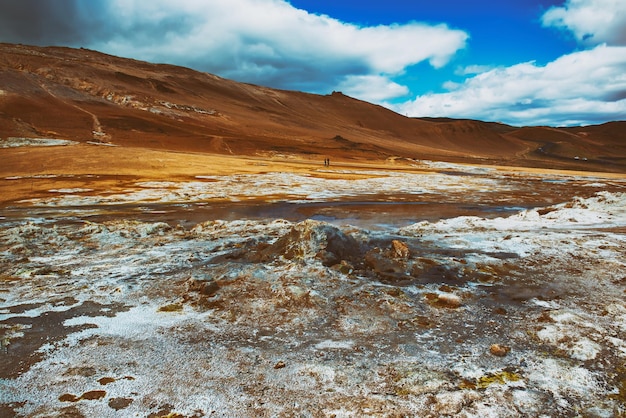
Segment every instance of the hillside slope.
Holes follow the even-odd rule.
[[[347,159],[383,159],[395,157],[613,171],[626,172],[626,121],[581,128],[555,128],[545,127],[517,128],[501,124],[467,120],[407,118],[382,107],[351,98],[338,92],[322,95],[272,89],[238,82],[180,67],[154,64],[116,57],[89,50],[54,47],[44,48],[0,43],[0,138],[17,137],[37,137],[69,139],[81,142],[100,142],[162,150],[248,155],[292,154]]]

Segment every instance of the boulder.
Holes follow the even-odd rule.
[[[404,259],[408,259],[410,255],[410,251],[406,243],[403,242],[398,240],[392,240],[391,245],[391,247],[392,253],[395,258]]]

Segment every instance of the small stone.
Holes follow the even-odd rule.
[[[493,310],[493,312],[494,314],[499,315],[506,315],[507,313],[506,309],[502,307],[498,307]]]
[[[447,285],[444,284],[439,287],[439,290],[442,292],[450,293],[453,292],[454,289],[451,286]]]
[[[506,356],[510,351],[511,349],[510,347],[498,344],[492,344],[490,347],[490,353],[495,356],[502,357]]]
[[[346,275],[352,274],[355,269],[353,265],[347,261],[345,260],[341,260],[340,264],[336,264],[333,268]]]
[[[440,308],[455,309],[459,308],[462,304],[462,301],[460,297],[454,294],[450,293],[442,293],[438,294],[432,293],[426,293],[425,296],[428,302],[433,305]]]
[[[81,395],[80,399],[83,400],[98,400],[104,398],[106,395],[106,391],[96,390],[92,391],[88,391]]]
[[[99,379],[98,378],[98,382],[102,385],[107,385],[107,384],[115,382],[115,378],[109,377],[104,377]]]
[[[185,282],[188,292],[197,292],[204,296],[212,297],[217,293],[220,287],[214,280],[207,280],[201,279],[191,278]]]
[[[405,259],[409,258],[409,257],[410,252],[408,246],[404,242],[397,240],[392,240],[392,247],[393,253],[395,257]]]
[[[218,284],[214,281],[210,281],[205,283],[201,286],[200,293],[205,296],[211,297],[213,296],[218,292],[220,288]]]
[[[64,394],[59,397],[59,401],[64,402],[78,402],[79,400],[79,398],[75,395],[67,393],[65,394]]]
[[[115,410],[119,410],[127,408],[133,401],[133,399],[129,398],[111,398],[108,403],[109,407]]]
[[[279,361],[274,365],[274,369],[281,369],[286,367],[286,365],[284,361]]]
[[[160,312],[179,312],[183,310],[183,308],[182,304],[178,303],[172,303],[174,304],[170,304],[163,306],[159,307],[158,310]]]

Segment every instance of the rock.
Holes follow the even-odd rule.
[[[342,274],[349,275],[353,273],[355,269],[353,265],[347,261],[345,260],[341,260],[341,262],[337,264],[333,265],[333,268],[342,273]]]
[[[80,398],[80,400],[98,400],[104,398],[106,395],[106,391],[98,390],[92,390],[94,391],[89,391],[82,394]]]
[[[109,377],[104,377],[99,379],[98,378],[98,382],[102,385],[104,386],[105,385],[115,382],[115,378]]]
[[[411,275],[418,279],[418,282],[423,284],[436,283],[450,283],[457,284],[459,276],[458,271],[455,271],[454,267],[449,265],[443,264],[436,260],[424,257],[420,257],[411,261],[410,271]]]
[[[458,296],[454,294],[450,293],[443,293],[438,296],[438,300],[437,302],[438,304],[447,308],[453,309],[457,308],[461,306],[461,298]]]
[[[205,280],[199,279],[191,278],[186,282],[187,290],[193,292],[197,292],[204,296],[212,297],[217,293],[220,288],[218,284],[213,280]]]
[[[217,293],[220,288],[218,284],[214,281],[209,281],[204,283],[199,291],[199,293],[205,296],[211,297],[213,296]]]
[[[183,309],[183,305],[180,303],[171,303],[173,304],[169,304],[159,307],[157,311],[160,312],[181,312]]]
[[[127,408],[133,401],[133,399],[129,398],[111,398],[108,402],[108,406],[113,409],[115,410],[119,410]]]
[[[403,262],[390,257],[378,248],[374,248],[365,254],[365,265],[378,274],[385,273],[405,273],[406,267]]]
[[[81,399],[75,395],[67,393],[62,395],[57,399],[62,402],[77,402]]]
[[[77,402],[81,400],[98,400],[104,398],[106,395],[106,391],[98,390],[89,391],[84,393],[79,397],[75,395],[67,393],[62,395],[57,399],[62,402]]]
[[[498,344],[492,344],[490,347],[489,351],[492,355],[500,357],[504,357],[505,356],[509,353],[511,349],[510,347]]]
[[[362,256],[361,246],[354,237],[346,234],[334,226],[320,221],[307,220],[293,226],[291,230],[280,238],[273,244],[259,251],[261,261],[266,261],[281,256],[290,260],[304,260],[317,257],[325,266],[332,266],[340,263],[344,260],[354,263],[358,262]]]
[[[432,305],[441,308],[455,309],[460,307],[462,303],[461,297],[451,293],[426,293],[425,296],[426,300]]]
[[[409,248],[408,247],[404,242],[397,240],[392,240],[391,246],[393,253],[393,254],[396,258],[407,259],[409,258],[410,252]]]
[[[274,369],[281,369],[286,367],[286,365],[284,361],[279,361],[274,365]]]

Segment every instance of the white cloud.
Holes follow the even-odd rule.
[[[371,102],[379,102],[407,95],[410,91],[407,87],[394,82],[387,77],[374,75],[366,75],[364,76],[347,76],[337,87],[338,90],[350,96]]]
[[[467,75],[472,75],[482,73],[490,70],[494,67],[493,66],[481,65],[469,65],[469,66],[458,68],[455,70],[455,74],[458,75],[462,76]]]
[[[383,79],[402,73],[409,66],[426,61],[436,68],[443,66],[465,45],[468,35],[464,31],[451,29],[445,25],[430,25],[416,22],[381,26],[362,27],[322,15],[316,15],[296,8],[284,0],[179,0],[175,2],[168,0],[116,0],[109,2],[108,19],[117,26],[107,38],[89,46],[109,53],[152,61],[176,63],[216,73],[228,78],[285,88],[325,92],[343,84],[355,87],[359,77],[371,77],[377,81],[374,87],[379,87]],[[391,94],[398,95],[402,87],[387,79]],[[368,97],[378,97],[378,93],[371,93]]]
[[[443,116],[489,120],[521,125],[567,125],[586,124],[618,119],[623,120],[626,113],[626,47],[614,47],[601,45],[592,49],[565,55],[544,66],[537,65],[533,62],[522,63],[509,67],[494,69],[469,78],[462,85],[454,85],[455,89],[446,93],[420,95],[415,100],[395,107],[398,112],[415,116]]]
[[[597,45],[603,43],[614,45],[626,45],[626,1],[622,0],[568,0],[563,7],[551,7],[542,17],[542,23],[546,26],[552,26],[571,31],[579,42],[588,45]]]
[[[479,66],[469,66],[457,70],[456,75],[469,76],[464,83],[447,82],[443,85],[449,92],[438,94],[426,94],[418,97],[413,101],[391,107],[402,113],[418,116],[443,116],[500,121],[516,125],[572,125],[598,123],[610,120],[623,120],[626,116],[626,0],[567,0],[562,7],[552,7],[542,17],[543,25],[571,31],[578,41],[592,49],[566,54],[542,67],[530,61],[507,67],[491,69]]]

